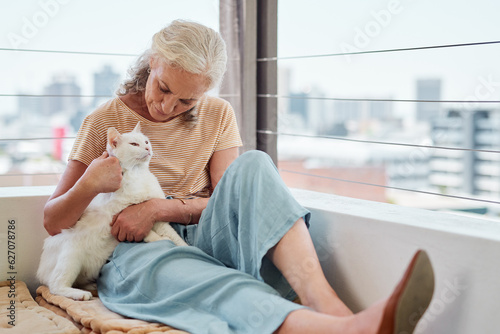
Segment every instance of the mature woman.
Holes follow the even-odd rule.
[[[153,36],[152,48],[144,53],[130,71],[130,77],[122,86],[118,97],[104,104],[85,119],[79,131],[64,175],[45,207],[44,226],[51,235],[73,226],[93,198],[99,193],[116,191],[120,187],[121,169],[117,159],[105,154],[106,130],[112,126],[123,132],[131,131],[138,121],[142,122],[143,131],[150,139],[155,153],[150,168],[159,180],[167,198],[151,200],[125,209],[112,219],[112,234],[121,242],[102,270],[98,283],[99,297],[109,309],[127,316],[166,324],[194,333],[380,333],[411,332],[431,299],[434,281],[430,262],[423,251],[416,254],[401,282],[389,298],[355,315],[341,301],[325,279],[308,231],[309,213],[292,198],[269,158],[262,152],[248,152],[238,157],[238,148],[241,143],[233,111],[228,102],[204,94],[220,83],[226,66],[226,48],[219,34],[209,28],[191,22],[175,21]],[[171,241],[140,243],[156,221],[169,221],[191,247],[175,247]],[[290,302],[298,296],[303,305]]]

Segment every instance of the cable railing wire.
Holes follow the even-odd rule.
[[[344,56],[361,55],[366,54],[389,53],[394,52],[415,51],[424,50],[439,49],[461,47],[480,46],[487,45],[500,44],[500,41],[486,41],[484,42],[461,43],[455,44],[449,44],[426,46],[399,48],[390,49],[372,50],[351,52],[337,53],[322,54],[310,55],[290,56],[278,57],[271,57],[257,58],[257,62],[277,61],[282,60],[302,59],[309,58],[331,57]]]
[[[448,147],[444,146],[424,145],[394,142],[380,141],[357,139],[353,138],[343,137],[324,135],[317,135],[299,134],[293,133],[279,132],[268,130],[257,130],[257,133],[280,136],[291,136],[309,138],[320,138],[336,140],[352,142],[371,144],[389,145],[396,146],[411,147],[418,148],[433,149],[437,149],[459,151],[466,151],[486,153],[493,153],[497,154],[500,153],[500,150],[474,149],[470,148]]]
[[[466,200],[475,201],[494,204],[500,204],[500,202],[498,201],[474,198],[463,196],[444,194],[427,191],[390,186],[350,180],[331,177],[295,171],[284,169],[279,169],[280,172],[292,173],[310,177],[313,177],[325,179],[342,182],[345,182],[357,184],[369,186],[380,187],[390,189],[430,195]]]
[[[104,98],[113,97],[113,95],[92,95],[72,94],[0,94],[0,97],[80,97],[89,98],[102,97]]]
[[[257,94],[257,97],[264,98],[294,99],[315,100],[343,101],[358,102],[399,102],[422,103],[481,103],[485,103],[500,104],[500,100],[431,100],[409,99],[388,99],[366,98],[349,98],[327,97],[298,96],[283,95],[273,94]]]
[[[496,104],[500,104],[500,100],[431,100],[409,99],[389,99],[367,98],[349,98],[327,97],[299,96],[282,95],[272,94],[257,94],[257,97],[262,98],[296,99],[313,100],[347,101],[352,102],[397,102],[420,103],[473,103]],[[63,95],[61,94],[0,94],[0,97],[71,97],[94,98],[112,98],[114,95],[68,94]],[[217,96],[224,98],[235,97],[241,96],[238,94],[221,94]]]
[[[5,173],[7,174],[1,174],[0,172],[0,177],[16,177],[35,176],[58,176],[64,173],[63,172],[62,170],[61,172],[45,173],[23,173],[11,174]]]
[[[47,140],[73,140],[77,138],[75,137],[35,137],[31,138],[29,137],[27,138],[0,138],[0,142],[13,141],[28,141]]]
[[[26,49],[4,48],[0,48],[0,51],[17,52],[26,52],[45,53],[49,53],[70,54],[87,55],[110,56],[127,56],[125,57],[139,56],[139,54],[121,53],[102,52],[84,51],[80,51],[58,50],[52,50],[30,49]]]
[[[326,57],[345,56],[366,54],[387,53],[392,52],[413,51],[435,49],[451,48],[460,47],[479,46],[496,44],[500,44],[500,41],[485,41],[483,42],[460,43],[454,44],[448,44],[400,48],[360,51],[352,52],[306,55],[278,57],[273,57],[257,58],[258,63],[259,62],[294,59]],[[1,48],[0,51],[15,52],[53,53],[66,54],[91,55],[106,56],[115,56],[136,57],[140,54],[104,52],[86,51],[55,50],[32,49]]]

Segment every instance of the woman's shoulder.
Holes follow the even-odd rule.
[[[209,95],[205,95],[201,100],[199,104],[199,108],[202,109],[214,109],[212,108],[224,109],[231,108],[231,106],[229,102],[219,97]]]
[[[105,102],[100,105],[86,117],[96,118],[100,118],[99,117],[112,115],[116,114],[121,107],[120,99],[117,97],[114,98],[109,100]]]
[[[219,97],[205,95],[198,105],[199,117],[210,123],[216,122],[217,123],[223,123],[230,119],[235,117],[233,108],[229,102]]]
[[[121,131],[123,129],[118,129],[123,122],[122,118],[124,113],[120,110],[124,108],[120,106],[119,98],[114,98],[108,101],[107,101],[100,105],[85,117],[80,127],[80,132],[84,132],[93,133],[101,137],[106,135],[108,127],[114,127]]]
[[[100,124],[106,127],[119,127],[124,124],[132,126],[130,130],[135,126],[138,120],[137,119],[125,104],[121,101],[119,97],[116,97],[100,105],[85,118],[85,122],[90,123],[96,124]]]

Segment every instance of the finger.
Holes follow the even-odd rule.
[[[140,242],[145,238],[140,236],[141,235],[135,235],[134,240],[134,242]]]
[[[118,241],[122,242],[127,240],[127,234],[124,232],[120,230],[120,231],[117,238],[118,240]]]
[[[118,240],[119,240],[119,236],[120,232],[119,225],[115,225],[111,228],[111,232],[112,236],[113,236]]]
[[[110,224],[110,226],[114,226],[115,223],[118,217],[118,214],[114,215]]]

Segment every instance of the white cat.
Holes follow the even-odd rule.
[[[92,296],[90,292],[74,288],[73,285],[89,289],[95,289],[95,282],[101,268],[112,253],[118,242],[111,234],[111,223],[113,216],[132,204],[137,204],[153,198],[166,198],[156,178],[149,170],[149,162],[152,156],[152,148],[147,137],[140,132],[140,122],[132,132],[121,135],[115,128],[108,128],[108,137],[107,150],[110,156],[118,157],[123,173],[123,177],[120,189],[113,193],[102,193],[95,197],[76,224],[72,228],[63,230],[60,234],[49,237],[45,240],[37,275],[41,283],[47,285],[52,293],[79,300],[89,300]],[[151,242],[163,239],[172,240],[176,245],[187,246],[184,241],[168,223],[160,222],[155,224],[152,230],[143,241]]]

